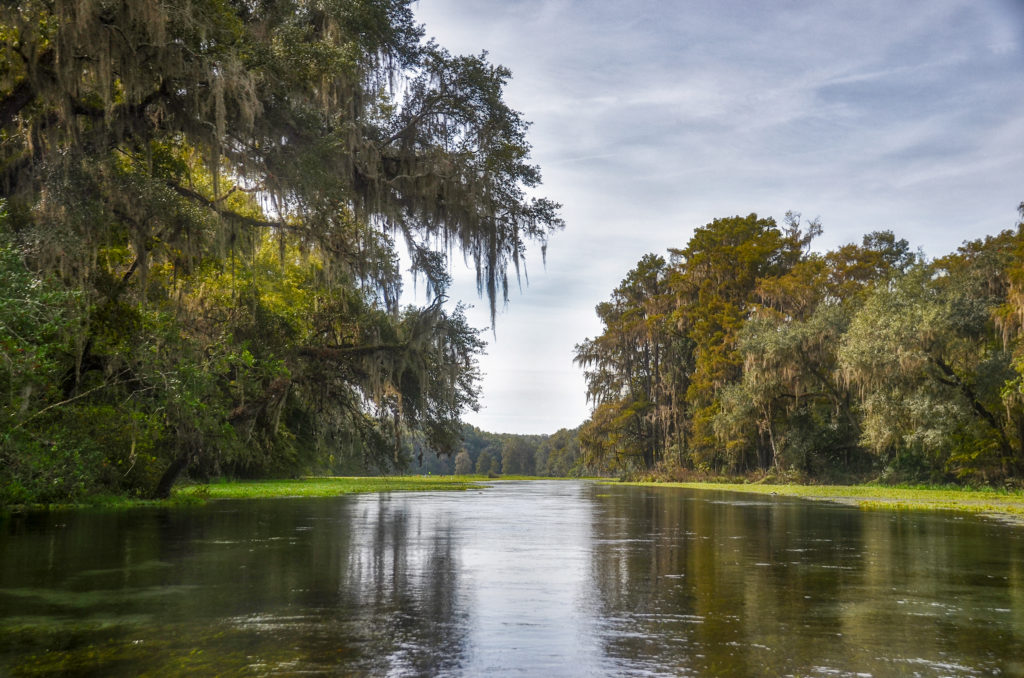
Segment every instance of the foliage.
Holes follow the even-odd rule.
[[[767,472],[826,478],[845,475],[997,483],[1024,472],[1024,424],[1021,333],[1024,244],[1021,228],[964,244],[957,252],[929,263],[889,231],[871,232],[861,240],[820,255],[809,248],[822,226],[789,213],[783,226],[754,215],[717,220],[696,230],[685,248],[671,251],[671,260],[647,254],[597,310],[604,333],[577,346],[576,361],[586,368],[588,395],[595,407],[578,435],[583,457],[626,476],[655,471],[668,477],[688,468],[697,474]]]
[[[475,468],[475,472],[479,475],[487,475],[500,473],[500,468],[495,459],[488,450],[484,449],[479,455],[476,461]]]
[[[1005,233],[963,245],[955,255],[915,268],[889,286],[876,288],[845,335],[840,352],[845,377],[863,390],[864,426],[863,441],[873,452],[902,463],[914,462],[938,478],[949,472],[985,482],[1021,473],[1024,445],[1019,433],[1024,425],[1024,411],[1015,398],[1003,399],[1005,387],[1013,378],[1012,359],[994,325],[994,315],[1006,296],[1006,275],[1017,234]]]
[[[595,415],[580,435],[587,441],[588,462],[616,469],[651,466],[660,448],[670,445],[682,432],[678,414],[670,405],[674,388],[689,383],[678,379],[691,361],[691,344],[669,314],[672,305],[668,283],[669,270],[664,258],[650,254],[644,256],[613,293],[610,301],[599,304],[596,310],[606,329],[603,335],[576,345],[575,362],[585,368],[588,385],[588,399],[596,405]]]
[[[504,439],[501,451],[502,475],[530,476],[534,474],[534,446],[520,436],[509,436]]]
[[[551,435],[501,434],[486,432],[470,425],[465,425],[462,431],[462,449],[454,460],[427,448],[421,458],[413,463],[412,468],[416,473],[445,475],[462,474],[457,464],[463,452],[471,465],[464,467],[468,473],[474,472],[479,475],[546,477],[578,477],[586,474],[599,475],[607,472],[603,469],[592,469],[584,465],[579,446],[579,430],[562,429]]]
[[[424,447],[454,454],[460,448],[460,413],[476,406],[480,339],[458,306],[446,306],[446,253],[458,247],[476,266],[478,284],[493,309],[522,265],[530,241],[545,246],[548,233],[562,226],[555,203],[528,195],[541,179],[530,161],[525,122],[501,98],[510,73],[480,56],[454,56],[424,38],[408,0],[251,3],[198,2],[128,3],[28,1],[0,7],[0,176],[9,214],[0,226],[0,311],[4,344],[3,397],[5,477],[2,501],[66,499],[97,490],[166,497],[179,474],[288,475],[312,470],[401,468]],[[422,309],[400,307],[399,241],[432,297]]]
[[[581,457],[578,430],[571,430],[562,428],[546,438],[538,448],[535,454],[536,472],[540,475],[554,477],[578,477],[595,471],[586,468]]]
[[[345,494],[390,491],[466,490],[476,485],[468,478],[431,476],[379,476],[375,477],[313,477],[290,480],[272,480],[215,482],[205,485],[189,485],[176,490],[174,498],[199,496],[205,499],[243,499],[285,497],[325,497]]]
[[[455,475],[469,475],[473,473],[474,469],[474,465],[472,460],[467,452],[463,450],[456,455],[454,469]]]
[[[839,485],[745,483],[658,483],[658,486],[669,486],[720,492],[738,492],[796,497],[837,502],[857,506],[863,509],[906,510],[932,511],[939,510],[991,514],[1016,523],[1024,521],[1024,492],[1017,490],[993,489],[987,488],[983,491],[960,487],[925,487],[921,486],[901,487],[870,485],[845,486]],[[652,483],[631,483],[641,485]]]

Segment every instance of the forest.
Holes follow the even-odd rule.
[[[608,471],[600,466],[588,466],[581,453],[579,445],[579,429],[561,429],[550,435],[498,434],[484,431],[467,423],[463,429],[461,450],[455,455],[438,453],[430,451],[412,462],[410,471],[421,474],[460,475],[476,474],[494,477],[506,475],[564,478],[605,475]]]
[[[544,256],[549,236],[564,226],[558,204],[536,195],[542,176],[530,159],[526,120],[502,98],[511,73],[482,55],[457,57],[426,37],[407,0],[199,0],[161,3],[26,0],[0,9],[0,504],[70,502],[95,493],[166,498],[177,481],[405,471],[562,476],[595,474],[676,476],[782,473],[817,480],[870,478],[980,484],[1019,483],[1024,471],[1024,237],[1020,228],[970,242],[932,261],[887,230],[823,254],[812,247],[823,227],[789,213],[781,223],[755,215],[722,218],[696,229],[686,247],[642,258],[597,311],[605,330],[575,347],[594,411],[581,428],[543,436],[500,436],[464,426],[461,415],[478,407],[481,334],[447,298],[451,257],[469,260],[493,318],[530,253]],[[403,275],[422,281],[428,300],[421,306],[402,305]]]
[[[25,0],[0,9],[0,504],[73,501],[92,492],[165,498],[178,478],[253,477],[400,469],[427,450],[453,454],[461,450],[462,413],[478,406],[478,356],[485,345],[458,305],[445,305],[449,255],[460,254],[474,266],[479,290],[495,311],[532,248],[544,251],[549,234],[563,226],[557,203],[535,196],[541,173],[530,161],[525,120],[502,99],[510,72],[480,56],[454,56],[425,36],[413,16],[411,0],[200,0],[162,3],[97,0]],[[427,290],[427,303],[417,308],[400,303],[404,268]]]
[[[789,212],[781,223],[754,214],[717,219],[696,229],[685,247],[643,257],[596,310],[604,330],[576,346],[575,362],[584,368],[593,414],[579,432],[583,462],[626,476],[696,477],[770,474],[801,479],[1020,485],[1024,468],[1024,226],[967,242],[949,255],[930,260],[890,231],[873,231],[854,242],[820,254],[811,247],[822,225]]]

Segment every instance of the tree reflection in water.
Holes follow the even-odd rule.
[[[156,675],[329,672],[436,674],[457,664],[466,630],[460,595],[458,557],[448,516],[421,512],[409,517],[387,494],[326,500],[285,500],[225,503],[209,508],[100,513],[78,512],[13,518],[0,537],[0,670],[46,674]]]
[[[1024,581],[1024,529],[945,514],[866,512],[835,505],[722,493],[550,481],[496,484],[487,490],[462,493],[400,493],[341,498],[219,502],[204,507],[118,512],[69,512],[9,517],[0,527],[0,675],[399,675],[403,676],[902,675],[1024,675]]]
[[[846,507],[779,498],[750,498],[742,495],[661,488],[611,488],[601,488],[594,528],[593,576],[599,593],[603,650],[616,665],[658,674],[717,676],[768,675],[1024,675],[1021,659],[1024,644],[1024,540],[1019,530],[971,519],[959,520],[952,516],[859,511]]]

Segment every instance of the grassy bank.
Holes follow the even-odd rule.
[[[760,494],[770,494],[836,502],[856,506],[866,509],[905,510],[942,510],[984,514],[1001,519],[1024,524],[1024,491],[1008,491],[992,489],[901,487],[874,485],[835,486],[819,485],[723,483],[674,483],[642,482],[628,484],[683,488],[714,491],[731,491]]]
[[[234,499],[291,497],[326,497],[348,494],[398,491],[456,491],[469,489],[488,479],[484,476],[383,476],[379,477],[310,477],[298,479],[247,481],[227,481],[183,487],[175,492],[175,498]]]
[[[175,489],[168,500],[148,500],[115,495],[93,495],[75,504],[37,504],[0,506],[0,516],[14,512],[37,510],[108,509],[117,510],[145,507],[170,507],[202,504],[211,499],[237,499],[303,497],[327,497],[348,494],[399,491],[458,491],[480,486],[489,479],[485,476],[388,476],[384,477],[310,477],[298,479],[246,481],[216,481],[209,484],[188,485]]]

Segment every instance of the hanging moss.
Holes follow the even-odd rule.
[[[438,449],[454,448],[459,413],[476,402],[476,362],[482,344],[459,311],[441,306],[449,279],[444,255],[457,248],[475,262],[480,287],[493,309],[523,265],[527,242],[543,243],[561,224],[555,203],[525,196],[541,177],[530,163],[525,121],[501,99],[510,72],[478,56],[454,56],[424,40],[408,0],[330,0],[238,4],[211,0],[150,3],[109,0],[29,0],[0,7],[0,175],[11,214],[4,224],[30,268],[82,293],[82,331],[69,351],[60,393],[32,405],[67,412],[86,404],[129,410],[153,424],[147,454],[171,471],[275,473],[320,465],[339,446],[363,453],[367,463],[402,463],[406,431],[419,431]],[[396,240],[403,239],[434,301],[425,309],[402,309]]]

